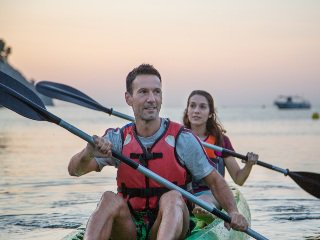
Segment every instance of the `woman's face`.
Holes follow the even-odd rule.
[[[211,116],[208,102],[206,98],[204,96],[200,95],[193,95],[189,100],[189,106],[188,104],[187,115],[192,128],[192,126],[197,126],[199,126],[198,127],[203,125],[205,126],[208,119]]]

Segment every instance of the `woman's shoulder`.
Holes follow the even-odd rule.
[[[230,143],[230,139],[227,135],[223,134],[222,133],[223,137],[224,142],[225,141],[229,141]]]
[[[223,135],[223,142],[224,148],[226,148],[230,150],[234,150],[231,142],[228,136],[224,134]]]

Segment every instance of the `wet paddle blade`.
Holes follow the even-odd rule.
[[[102,106],[97,102],[82,92],[72,87],[63,84],[51,82],[49,81],[41,81],[36,84],[36,87],[37,91],[49,97],[76,104],[95,110],[97,110],[101,111]]]
[[[36,104],[41,108],[45,109],[44,105],[40,98],[30,88],[16,80],[10,76],[0,71],[0,104],[9,109],[27,118],[39,121],[44,121],[43,116],[34,110],[34,108],[30,105],[30,101]],[[27,100],[24,99],[27,98]]]
[[[320,198],[320,174],[308,172],[289,172],[289,176],[303,189],[307,192],[314,196],[318,198]]]

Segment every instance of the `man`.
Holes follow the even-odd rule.
[[[152,65],[143,64],[129,72],[127,77],[125,98],[128,105],[132,107],[136,122],[127,125],[120,129],[109,129],[103,137],[94,136],[95,146],[88,144],[83,150],[71,158],[68,169],[71,176],[79,176],[92,171],[100,171],[104,166],[111,165],[118,167],[117,176],[118,193],[108,192],[104,193],[96,209],[88,221],[85,235],[85,239],[135,239],[139,237],[146,237],[152,239],[182,239],[189,233],[189,212],[190,204],[176,191],[169,191],[154,181],[148,178],[112,157],[112,149],[142,164],[163,177],[187,190],[190,185],[191,176],[196,179],[203,179],[209,187],[221,205],[228,213],[232,220],[230,225],[225,226],[244,231],[248,226],[247,221],[237,210],[233,196],[225,181],[209,163],[207,157],[200,143],[192,133],[185,129],[181,125],[159,117],[162,99],[161,75]]]

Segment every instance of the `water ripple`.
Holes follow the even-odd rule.
[[[75,219],[80,220],[78,214],[76,219],[74,215],[65,216],[59,213],[53,213],[51,214],[36,214],[4,215],[0,216],[0,223],[1,228],[6,229],[8,226],[13,225],[22,227],[26,227],[27,229],[40,228],[56,228],[73,229],[79,227],[84,220],[75,222]]]

